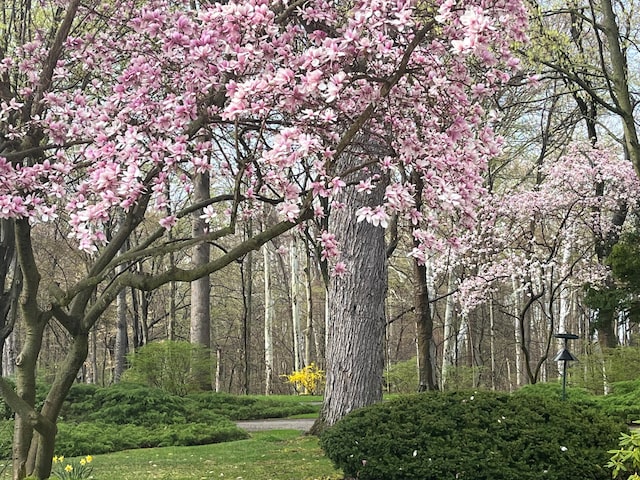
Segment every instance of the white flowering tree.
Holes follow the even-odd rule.
[[[596,253],[600,239],[620,235],[621,227],[616,217],[621,206],[635,205],[640,191],[640,184],[631,162],[618,157],[612,148],[597,148],[588,142],[569,145],[559,159],[545,165],[540,171],[539,182],[523,183],[502,192],[496,192],[489,198],[480,216],[483,220],[464,242],[466,253],[460,256],[460,264],[470,273],[460,284],[459,301],[465,315],[482,304],[491,303],[506,292],[510,292],[511,298],[501,310],[514,321],[518,369],[527,383],[536,383],[540,378],[541,369],[548,356],[554,333],[566,331],[569,314],[569,292],[583,290],[586,285],[603,288],[610,273],[608,267],[601,262]],[[531,345],[535,325],[537,347]]]

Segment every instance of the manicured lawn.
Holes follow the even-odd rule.
[[[341,473],[332,466],[319,447],[317,437],[301,435],[299,431],[280,430],[254,433],[251,439],[204,446],[159,448],[132,450],[103,455],[95,455],[92,464],[94,468],[92,477],[96,480],[149,480],[153,479],[172,480],[207,480],[220,479],[243,480],[335,480],[343,478]],[[10,478],[10,472],[6,470],[0,478]]]

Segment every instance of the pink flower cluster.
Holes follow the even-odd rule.
[[[17,142],[38,137],[40,152],[20,160],[0,159],[0,216],[46,221],[62,210],[81,249],[93,251],[105,240],[104,226],[135,206],[147,203],[165,229],[176,225],[179,210],[189,205],[195,174],[209,173],[213,192],[233,198],[215,212],[229,210],[232,222],[257,213],[260,199],[276,204],[279,217],[296,223],[305,207],[312,204],[316,216],[326,215],[321,203],[308,197],[325,198],[336,208],[332,196],[346,185],[343,172],[336,170],[337,156],[349,152],[357,170],[377,161],[390,182],[383,204],[360,210],[357,218],[384,227],[395,213],[417,229],[422,253],[434,245],[432,212],[443,210],[463,228],[473,225],[486,161],[499,151],[499,142],[486,123],[482,100],[493,93],[517,65],[509,46],[525,40],[526,13],[521,1],[503,0],[439,1],[437,16],[417,0],[358,0],[348,5],[322,0],[310,0],[299,5],[267,0],[237,0],[202,3],[194,10],[189,2],[161,0],[127,1],[79,9],[73,30],[55,64],[48,90],[40,93],[48,59],[45,37],[17,47],[0,62],[1,73],[18,80],[15,98],[0,105],[0,119],[5,137]],[[359,118],[369,137],[394,155],[381,155],[373,149],[350,148],[360,137],[348,132]],[[422,206],[415,206],[416,185],[402,176],[413,171],[421,180]],[[335,257],[337,247],[328,236],[323,241],[326,258]],[[370,192],[378,178],[371,177],[357,187]],[[210,222],[221,221],[212,209],[203,213]]]

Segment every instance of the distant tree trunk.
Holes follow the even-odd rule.
[[[126,355],[128,347],[127,318],[127,290],[123,289],[117,294],[116,305],[116,334],[114,350],[114,361],[113,382],[118,383],[125,369]],[[124,265],[120,265],[115,271],[119,274],[125,271]],[[127,249],[125,245],[121,249],[121,253],[125,253]]]
[[[116,305],[116,314],[117,318],[116,329],[116,334],[114,352],[114,366],[113,379],[114,383],[118,383],[125,370],[126,354],[128,346],[127,325],[127,293],[126,289],[122,289],[117,296]]]
[[[177,282],[172,281],[169,286],[170,292],[169,307],[167,329],[167,336],[168,340],[172,341],[176,341],[176,329],[177,313],[176,298],[178,289],[177,288]],[[170,264],[174,265],[175,262],[173,254],[170,254]]]
[[[331,278],[329,289],[329,315],[326,358],[326,388],[321,414],[311,432],[318,433],[355,409],[381,401],[382,395],[384,362],[385,302],[387,283],[386,249],[383,228],[374,226],[366,221],[357,222],[355,213],[360,207],[381,205],[385,186],[380,183],[370,195],[358,193],[354,187],[344,187],[335,200],[343,204],[343,208],[332,210],[330,218],[331,228],[340,244],[341,254],[340,260],[346,264],[347,274]]]
[[[216,358],[215,381],[215,392],[222,392],[222,376],[223,372],[222,355],[222,350],[218,347],[216,350]]]
[[[89,355],[90,375],[86,382],[93,384],[98,384],[99,380],[98,369],[98,358],[97,337],[96,328],[95,326],[91,329],[90,336],[89,351]]]
[[[267,243],[263,246],[264,282],[264,326],[265,370],[265,395],[270,395],[273,390],[272,384],[274,364],[274,358],[272,334],[273,328],[273,308],[271,294],[271,285],[270,280],[271,272],[271,268],[270,264],[271,260]]]
[[[169,284],[170,295],[169,302],[169,307],[167,327],[167,338],[170,342],[176,340],[176,325],[177,317],[176,298],[178,290],[176,281],[171,281]],[[170,204],[169,200],[171,196],[171,190],[168,184],[165,190],[165,195],[167,199],[167,217],[172,214],[171,210],[169,206]],[[173,251],[168,254],[169,268],[173,267],[176,263],[175,259],[175,255]],[[169,230],[167,233],[169,241],[173,240],[173,231]]]
[[[433,363],[433,350],[432,346],[435,347],[433,339],[433,318],[431,313],[427,275],[427,267],[418,263],[416,258],[413,262],[414,280],[414,302],[417,332],[418,368],[419,377],[418,388],[419,392],[430,390],[437,390],[437,384],[435,376],[435,366]]]
[[[311,254],[309,248],[306,248],[306,265],[304,270],[305,278],[306,313],[306,327],[304,333],[305,365],[309,365],[312,360],[312,348],[314,339],[313,316],[312,276]]]
[[[490,357],[491,373],[490,371],[491,379],[491,390],[495,391],[497,388],[497,382],[496,375],[497,377],[496,362],[495,339],[496,339],[495,324],[494,301],[492,294],[489,300],[488,309],[489,307],[490,333]]]
[[[18,297],[21,289],[22,279],[22,272],[18,265],[16,255],[15,244],[14,225],[13,220],[4,219],[0,219],[0,358],[4,357],[5,340],[9,337],[13,330],[17,316],[18,308]],[[5,374],[10,373],[3,370],[1,373]]]
[[[14,375],[15,371],[15,362],[17,355],[18,348],[17,343],[17,333],[15,330],[6,338],[4,346],[2,360],[2,376],[8,377]]]
[[[413,263],[414,291],[414,301],[417,336],[418,368],[418,391],[437,390],[438,386],[435,375],[435,343],[433,337],[433,319],[429,297],[430,293],[427,264],[419,264],[418,259],[414,258]],[[414,196],[416,209],[421,210],[423,204],[422,199],[423,181],[421,175],[417,172],[412,172],[412,181],[417,189]],[[414,237],[414,247],[419,247],[419,241]]]
[[[520,333],[518,312],[520,311],[520,296],[518,292],[518,285],[516,279],[512,278],[512,285],[513,308],[514,330],[514,346],[515,348],[514,353],[515,375],[515,384],[516,388],[524,384],[524,377],[522,365],[522,352],[521,341],[522,341]]]
[[[298,372],[304,365],[304,359],[303,350],[304,342],[302,334],[300,308],[299,265],[298,246],[295,234],[292,238],[289,252],[290,254],[290,267],[291,271],[290,280],[290,289],[292,321],[293,342],[294,350],[294,370]]]
[[[445,306],[443,344],[441,380],[441,387],[444,391],[449,375],[449,371],[452,366],[457,364],[458,356],[458,330],[455,326],[456,318],[454,306],[454,297],[450,294],[446,300]],[[454,271],[450,269],[448,281],[448,292],[452,291],[455,280]]]
[[[210,289],[210,277],[207,275],[191,283],[191,308],[190,339],[191,343],[205,347],[208,351],[211,342]],[[209,198],[209,174],[196,174],[194,185],[194,202],[198,203]],[[196,266],[208,263],[210,259],[210,248],[208,243],[204,242],[194,247],[192,253],[192,264]],[[193,216],[193,237],[202,236],[207,230],[207,225],[201,217],[202,211],[198,209]],[[206,390],[211,390],[211,372],[209,368],[205,367],[194,373],[201,387]],[[206,365],[206,362],[194,362],[198,365]]]
[[[251,326],[253,315],[253,252],[251,251],[246,256],[241,267],[243,290],[243,317],[242,332],[244,373],[243,384],[243,389],[245,394],[250,394],[251,386],[251,341]],[[251,225],[248,226],[248,238],[252,237],[252,232]]]

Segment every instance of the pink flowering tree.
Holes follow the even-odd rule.
[[[538,381],[543,363],[547,360],[554,332],[564,331],[568,313],[567,300],[570,290],[582,291],[587,283],[596,288],[604,286],[610,273],[607,267],[599,261],[596,252],[602,239],[619,235],[621,226],[616,217],[622,207],[634,205],[640,193],[640,185],[631,162],[618,157],[613,148],[598,148],[589,143],[569,145],[560,158],[541,167],[539,181],[494,193],[479,215],[481,221],[464,243],[459,262],[469,274],[461,283],[458,297],[463,314],[467,314],[479,306],[511,292],[503,312],[514,320],[518,347],[522,354],[523,373],[530,384]],[[534,317],[542,320],[542,346],[534,349],[530,343],[529,329]]]
[[[158,0],[87,5],[71,0],[62,9],[57,2],[41,1],[26,18],[28,35],[11,38],[3,48],[0,64],[0,218],[13,222],[16,252],[23,279],[20,302],[24,339],[16,364],[16,390],[0,378],[1,394],[17,413],[13,449],[14,478],[46,478],[50,471],[58,415],[65,397],[87,355],[89,331],[125,286],[149,291],[172,281],[190,282],[217,270],[308,219],[329,214],[323,205],[340,208],[334,201],[354,172],[364,171],[359,194],[366,195],[383,176],[389,182],[380,205],[365,206],[356,216],[381,229],[396,214],[415,226],[417,257],[432,246],[433,210],[444,209],[468,227],[481,192],[481,175],[487,160],[498,148],[481,104],[517,65],[509,46],[524,40],[525,14],[521,3],[503,0],[436,1],[432,2],[362,0],[347,6],[319,0],[292,2],[258,0],[203,4]],[[227,252],[196,268],[176,264],[152,276],[139,267],[156,257],[224,238],[233,241],[239,224],[259,213],[261,203],[275,204],[280,220],[251,238],[235,243]],[[87,258],[87,272],[79,277],[45,278],[41,273],[33,235],[55,225]],[[55,320],[69,333],[71,344],[41,410],[35,410],[35,370],[45,327]],[[195,238],[168,235],[199,208],[210,229]],[[321,235],[325,255],[336,274],[350,275],[331,230]],[[211,198],[194,204],[191,196],[194,177],[205,172],[211,179]],[[413,171],[422,178],[421,212],[414,203],[415,188],[406,172]],[[385,146],[383,157],[358,143],[364,140]],[[121,249],[134,235],[138,240],[131,249]]]

